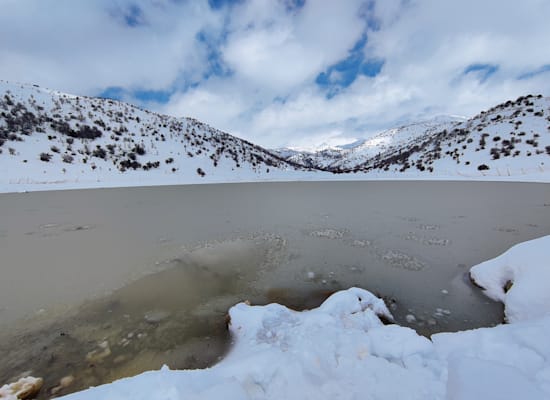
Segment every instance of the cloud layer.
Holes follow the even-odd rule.
[[[470,115],[499,102],[529,93],[550,94],[550,3],[545,0],[440,1],[436,0],[350,0],[343,2],[328,0],[240,0],[150,0],[138,2],[129,0],[78,2],[67,0],[3,0],[0,16],[0,79],[37,84],[78,94],[112,96],[176,116],[193,116],[224,130],[269,147],[288,145],[308,147],[326,143],[343,143],[410,120],[442,114]]]

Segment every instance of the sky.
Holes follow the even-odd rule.
[[[405,123],[447,114],[472,116],[501,102],[528,94],[550,94],[550,0],[157,0],[105,0],[85,1],[63,0],[0,0],[0,79],[34,84],[74,94],[114,98],[177,117],[188,116],[201,120],[217,128],[267,147],[316,148],[347,143]]]

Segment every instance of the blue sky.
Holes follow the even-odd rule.
[[[489,79],[493,75],[498,71],[499,65],[475,63],[477,64],[472,64],[465,68],[464,73],[465,76],[472,75],[481,83],[483,83]]]
[[[268,147],[289,146],[308,148],[331,144],[341,144],[365,137],[408,120],[426,119],[441,114],[473,115],[500,102],[530,93],[550,94],[550,49],[546,41],[550,34],[550,2],[541,0],[484,0],[443,1],[433,0],[243,0],[99,0],[92,2],[77,2],[69,0],[4,0],[0,17],[0,79],[37,84],[71,93],[114,98],[175,116],[193,116],[221,129]]]

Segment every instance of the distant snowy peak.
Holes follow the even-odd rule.
[[[453,116],[439,116],[431,120],[405,125],[385,131],[368,139],[356,142],[352,145],[315,152],[277,151],[280,156],[292,162],[335,173],[364,172],[393,176],[400,175],[404,177],[414,174],[420,177],[424,175],[474,177],[482,175],[489,176],[516,176],[550,171],[550,99],[542,96],[528,95],[496,106],[470,119]]]
[[[330,171],[344,169],[352,169],[365,162],[379,153],[404,146],[408,143],[434,131],[447,129],[466,120],[462,117],[450,116],[438,116],[429,120],[407,124],[384,131],[368,139],[359,139],[349,144],[334,146],[317,151],[302,151],[290,148],[275,149],[274,151],[287,160],[313,168],[317,168]]]
[[[464,118],[445,116],[439,116],[433,119],[408,124],[395,128],[384,131],[368,139],[361,141],[355,146],[346,150],[356,153],[364,152],[363,155],[368,157],[372,153],[371,149],[376,149],[376,153],[389,148],[402,146],[410,141],[414,141],[419,137],[433,132],[451,128],[456,125],[465,120]]]

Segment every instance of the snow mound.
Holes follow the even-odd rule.
[[[470,275],[474,282],[483,288],[486,295],[493,299],[504,303],[506,320],[511,323],[523,320],[528,320],[544,316],[550,315],[550,235],[541,238],[518,244],[499,256],[476,266],[471,269]]]
[[[494,327],[454,333],[444,333],[433,335],[432,340],[440,358],[448,361],[447,399],[516,399],[521,398],[530,399],[547,399],[550,395],[550,348],[547,344],[547,339],[550,332],[550,317]]]
[[[534,382],[523,374],[517,368],[474,358],[464,357],[450,360],[450,371],[448,381],[448,400],[468,400],[475,399],[514,400],[518,399],[541,400],[547,399],[547,396],[534,384]],[[483,375],[482,381],[478,378]]]
[[[392,317],[382,300],[363,289],[353,288],[335,293],[316,309],[298,312],[277,304],[255,307],[242,302],[231,308],[229,328],[235,340],[235,346],[227,357],[214,367],[204,370],[172,371],[167,367],[70,395],[64,398],[73,400],[122,399],[301,399],[447,399],[451,400],[482,399],[550,399],[550,321],[547,292],[541,290],[542,283],[548,282],[548,247],[550,240],[548,236],[513,247],[502,256],[473,268],[472,275],[487,288],[488,295],[505,302],[508,314],[514,323],[461,332],[435,334],[430,340],[417,334],[414,330],[396,325],[383,325],[381,318],[391,321]],[[511,278],[514,283],[508,293],[504,293],[502,286]]]
[[[209,369],[192,371],[170,371],[166,368],[157,372],[149,372],[68,396],[67,399],[178,399],[197,398],[252,399],[261,398],[271,399],[292,398],[309,399],[332,398],[356,398],[360,393],[374,399],[433,399],[442,398],[444,390],[436,362],[429,361],[434,353],[430,341],[410,329],[383,325],[379,317],[392,318],[384,302],[365,290],[353,288],[334,294],[317,309],[301,312],[294,311],[280,305],[252,306],[242,302],[230,310],[230,330],[235,339],[235,347],[221,363]]]

